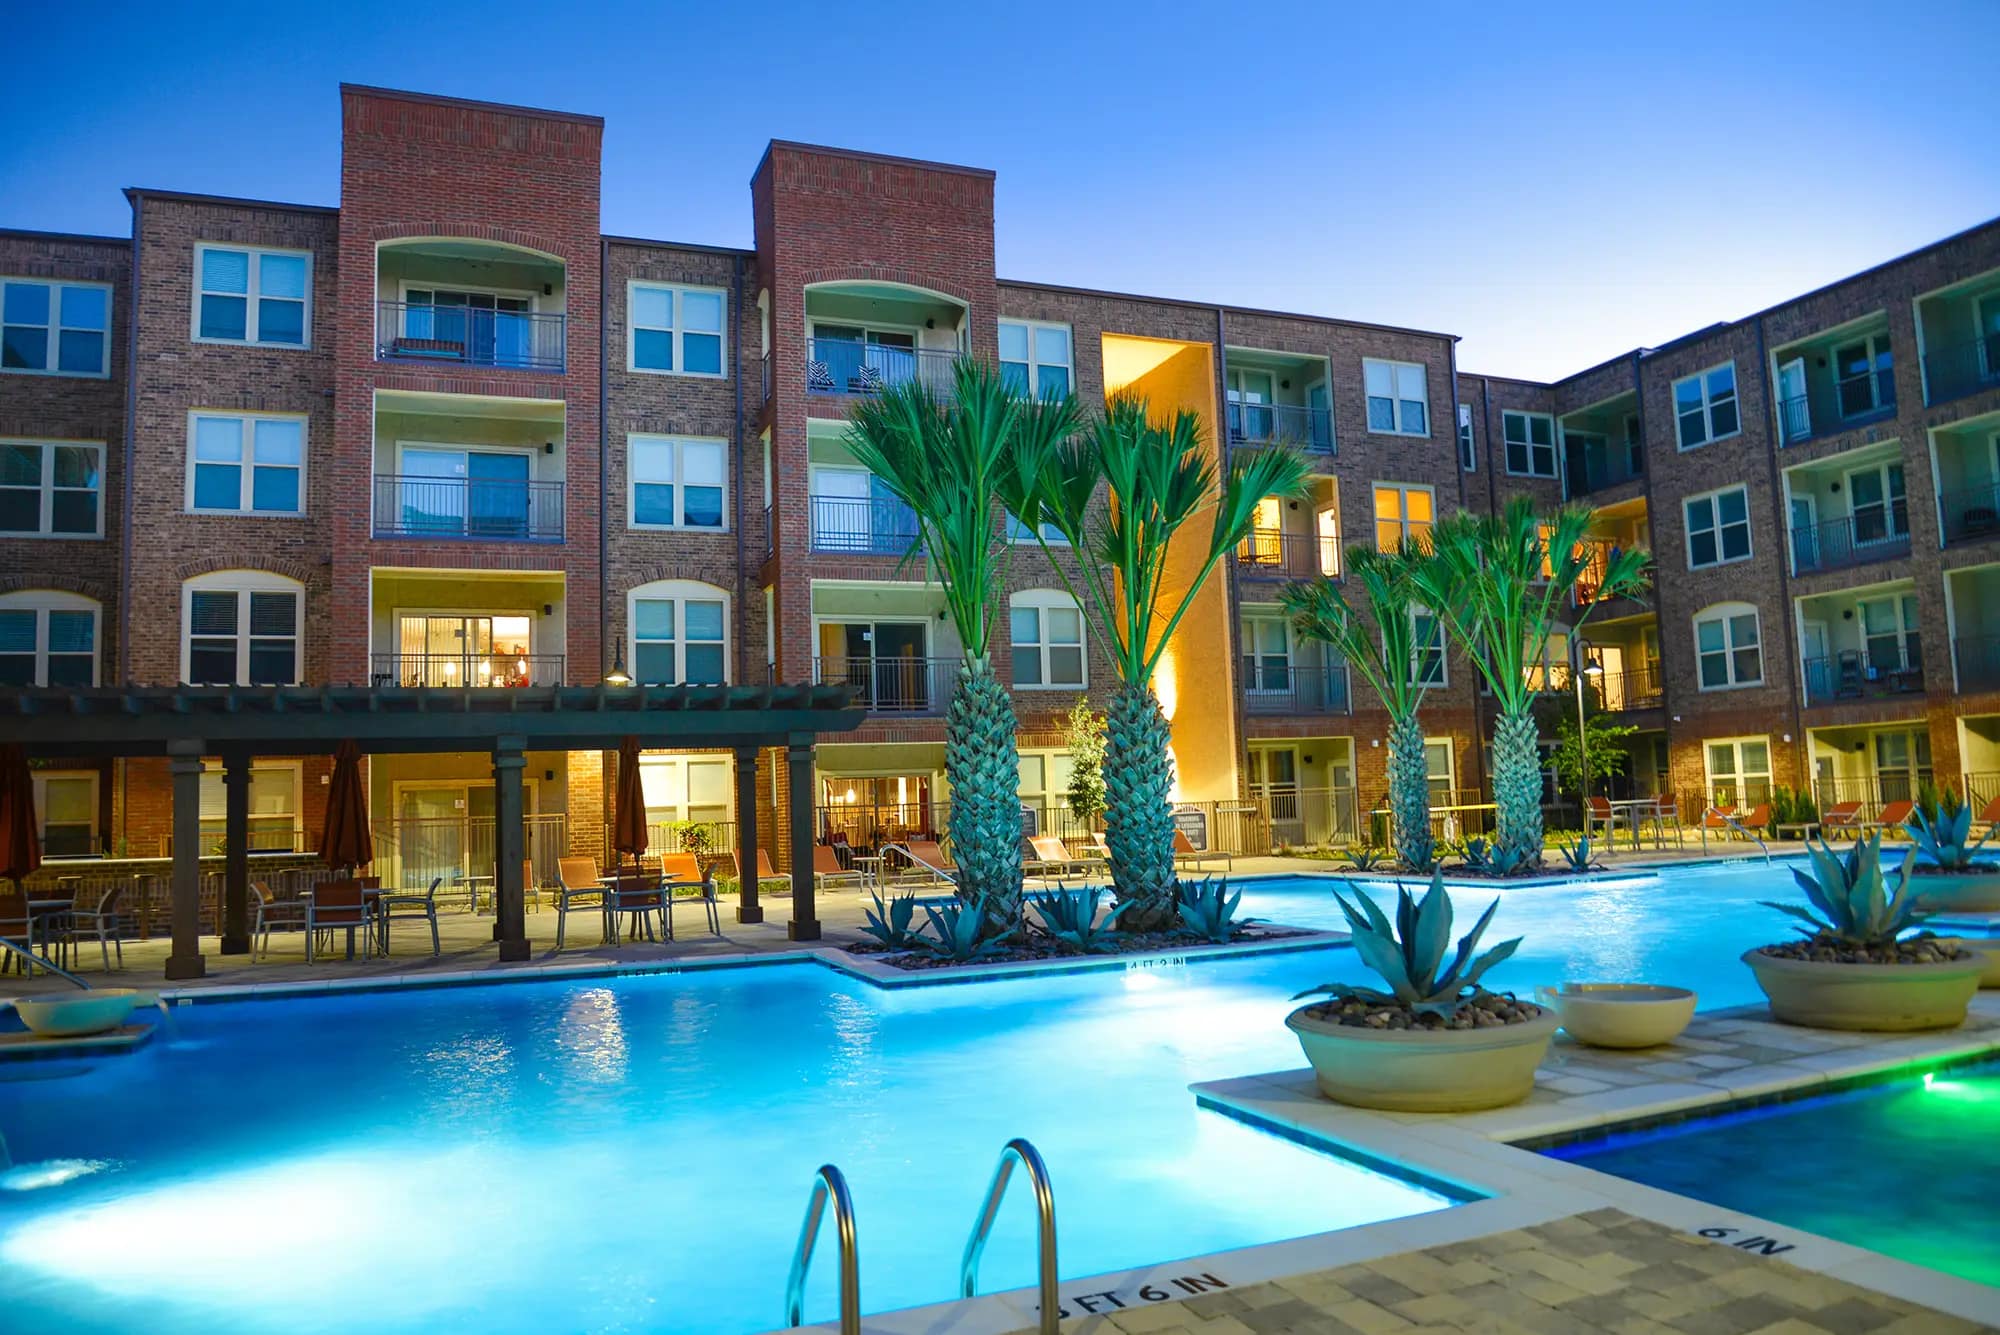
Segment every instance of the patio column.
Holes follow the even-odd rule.
[[[755,873],[757,865],[757,747],[738,747],[735,751],[736,811],[738,828],[737,861],[739,872],[739,902],[736,913],[737,921],[744,923],[763,922],[765,915],[758,898],[759,886]]]
[[[811,850],[814,840],[814,749],[811,739],[791,739],[787,754],[790,793],[792,916],[787,928],[788,940],[820,940],[822,927],[816,916]]]
[[[165,964],[165,978],[174,981],[203,978],[205,968],[199,945],[200,927],[200,785],[204,744],[196,739],[168,743],[172,793],[171,948]]]
[[[493,772],[495,788],[495,849],[494,896],[495,914],[494,937],[499,943],[499,958],[503,961],[528,960],[531,948],[526,938],[523,872],[525,849],[523,778],[525,739],[515,735],[496,738],[493,750]]]
[[[223,896],[220,953],[226,955],[249,953],[249,941],[247,921],[250,757],[243,753],[224,753],[225,829],[225,878]]]

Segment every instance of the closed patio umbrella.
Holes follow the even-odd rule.
[[[649,841],[639,763],[640,747],[636,737],[628,736],[620,742],[613,833],[613,848],[618,854],[630,856],[636,865],[647,850]]]
[[[319,854],[328,867],[357,869],[370,863],[373,856],[372,839],[368,824],[366,798],[359,769],[360,752],[352,740],[341,742],[335,753]]]
[[[0,877],[12,878],[18,886],[41,865],[41,854],[36,832],[32,780],[24,747],[18,744],[0,745]]]

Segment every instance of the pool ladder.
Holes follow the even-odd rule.
[[[961,1257],[960,1294],[967,1299],[975,1295],[980,1260],[1017,1164],[1025,1170],[1034,1192],[1038,1221],[1039,1335],[1058,1335],[1061,1310],[1058,1293],[1057,1245],[1052,1185],[1043,1159],[1028,1139],[1017,1137],[1007,1142]],[[803,1289],[828,1198],[833,1200],[839,1245],[839,1335],[861,1335],[858,1283],[858,1256],[852,1199],[843,1174],[831,1163],[817,1169],[786,1285],[786,1327],[798,1327],[803,1319]]]

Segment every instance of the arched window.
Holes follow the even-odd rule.
[[[628,592],[628,645],[632,679],[640,685],[725,684],[729,677],[729,594],[720,587],[696,581],[664,580],[637,586]]]
[[[1759,613],[1756,607],[1748,603],[1730,602],[1711,605],[1694,614],[1693,625],[1697,652],[1699,689],[1706,691],[1761,685],[1764,679]]]
[[[99,685],[100,603],[81,595],[53,590],[30,590],[0,595],[0,686],[85,687]]]
[[[1013,680],[1017,689],[1080,689],[1087,686],[1087,664],[1082,616],[1075,600],[1064,591],[1033,588],[1013,595],[1010,602]]]
[[[188,684],[291,685],[300,682],[303,657],[302,621],[304,586],[299,581],[272,572],[241,569],[215,572],[183,582],[181,679]]]

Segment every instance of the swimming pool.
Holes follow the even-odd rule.
[[[773,1325],[810,1172],[829,1159],[847,1171],[857,1200],[866,1311],[951,1297],[959,1250],[1002,1142],[1026,1134],[1044,1151],[1057,1189],[1064,1274],[1080,1276],[1448,1207],[1443,1196],[1300,1147],[1194,1105],[1187,1084],[1301,1064],[1282,1019],[1295,991],[1327,979],[1365,976],[1351,950],[1321,950],[887,991],[813,963],[180,1008],[170,1042],[86,1066],[0,1069],[0,1126],[18,1163],[105,1160],[112,1169],[34,1190],[0,1191],[0,1251],[10,1312],[26,1327],[95,1331],[435,1330],[450,1317],[486,1330],[759,1330]],[[1695,983],[1708,1005],[1754,996],[1734,956],[1783,932],[1773,913],[1744,905],[1792,893],[1783,868],[1677,871],[1655,884],[1507,891],[1495,930],[1530,940],[1489,982],[1505,987],[1616,974]],[[1323,880],[1246,881],[1246,912],[1301,925],[1339,924]],[[989,1289],[1027,1284],[1032,1276],[1031,1208],[1017,1191],[996,1231],[982,1272]],[[832,1266],[817,1266],[808,1315],[832,1315]]]

